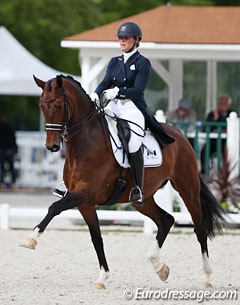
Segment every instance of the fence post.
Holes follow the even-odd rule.
[[[236,112],[231,112],[228,118],[227,119],[227,144],[228,158],[231,171],[229,178],[229,180],[230,180],[239,176],[239,125],[239,119]]]
[[[0,207],[0,228],[3,230],[8,230],[9,228],[9,204],[1,204]]]
[[[154,229],[154,225],[153,221],[149,218],[147,216],[144,220],[143,227],[144,225],[144,233],[147,234],[152,234]]]

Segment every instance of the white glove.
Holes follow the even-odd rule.
[[[117,87],[113,87],[115,88],[105,90],[103,93],[106,99],[109,100],[115,99],[115,98],[117,95],[119,91],[119,88]]]
[[[92,101],[96,103],[98,107],[100,106],[100,102],[98,94],[95,92],[93,92],[90,97]]]
[[[93,92],[90,96],[90,97],[93,102],[97,102],[98,103],[99,102],[99,98],[97,93],[95,92]]]

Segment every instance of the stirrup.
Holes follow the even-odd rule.
[[[65,196],[67,192],[65,191],[60,190],[60,189],[55,188],[53,192],[53,196],[54,195],[60,198],[66,197]]]
[[[64,185],[64,182],[60,182],[62,183],[59,183],[55,189],[53,191],[53,195],[58,196],[56,197],[62,198],[66,196],[68,192],[68,191],[67,189],[63,190],[59,188],[61,185]]]
[[[133,187],[129,195],[129,201],[131,204],[135,204],[141,206],[143,205],[143,195],[142,191],[139,186],[134,186],[136,187]]]

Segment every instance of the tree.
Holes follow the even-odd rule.
[[[78,50],[72,50],[65,48],[61,48],[60,41],[64,38],[101,25],[126,17],[151,9],[169,2],[173,5],[238,5],[239,0],[175,0],[169,1],[165,0],[147,0],[143,1],[135,0],[87,0],[60,0],[56,1],[48,0],[14,0],[8,1],[4,0],[0,0],[0,15],[1,25],[3,25],[34,55],[42,61],[53,68],[71,74],[80,75],[78,59]],[[0,105],[2,114],[6,115],[15,127],[17,127],[16,122],[20,113],[27,129],[37,130],[39,126],[39,111],[37,98],[2,96]]]
[[[56,1],[46,0],[21,0],[23,1],[14,0],[8,1],[0,0],[0,15],[1,25],[4,25],[16,38],[21,43],[34,55],[42,61],[53,68],[67,73],[80,75],[77,51],[60,47],[60,42],[63,38],[99,25],[102,19],[102,16],[98,7],[97,0],[60,0]],[[1,96],[1,113],[5,115],[15,128],[19,128],[19,118],[24,122],[25,129],[37,130],[39,127],[39,110],[37,98],[27,97],[23,97]]]

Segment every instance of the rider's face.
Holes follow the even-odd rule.
[[[126,36],[118,36],[118,39],[120,43],[120,47],[123,52],[128,52],[133,46],[135,42],[135,38],[131,36],[130,37]]]

